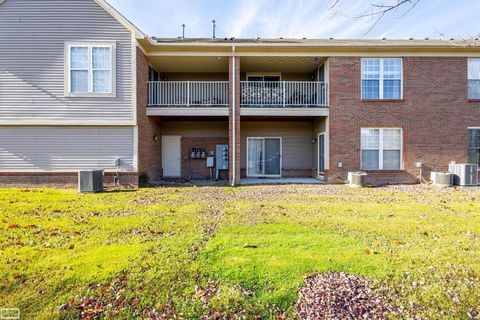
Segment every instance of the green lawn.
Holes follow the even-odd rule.
[[[107,318],[159,317],[198,318],[202,315],[251,318],[255,316],[295,318],[294,304],[305,275],[334,270],[372,279],[381,293],[390,299],[403,313],[397,317],[419,316],[426,319],[449,319],[467,318],[480,310],[480,189],[441,189],[425,186],[411,186],[365,189],[321,185],[317,186],[270,186],[231,188],[225,187],[182,187],[148,188],[135,191],[113,191],[100,194],[80,195],[74,190],[34,189],[0,189],[0,307],[19,307],[24,318],[52,319],[57,318],[73,319],[98,313]]]

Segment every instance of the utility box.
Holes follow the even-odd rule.
[[[478,185],[478,165],[474,164],[463,164],[449,163],[449,172],[453,173],[454,175],[453,181],[454,185],[465,186],[474,186]]]
[[[78,191],[81,193],[93,193],[102,192],[104,189],[104,174],[103,170],[87,170],[83,171],[78,171]]]
[[[216,169],[219,170],[228,170],[229,168],[229,147],[226,143],[221,145],[216,145]]]
[[[212,156],[208,156],[206,159],[206,165],[209,169],[210,168],[214,167],[214,157]]]

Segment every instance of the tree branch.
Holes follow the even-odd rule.
[[[396,0],[396,3],[391,4],[377,3],[372,3],[370,6],[374,9],[370,12],[349,16],[352,18],[358,19],[362,18],[371,17],[378,17],[373,24],[369,29],[364,35],[368,34],[379,22],[384,16],[390,12],[395,10],[400,7],[407,5],[410,5],[410,7],[402,16],[408,14],[421,0]],[[338,6],[341,0],[334,0],[329,10],[333,9]]]

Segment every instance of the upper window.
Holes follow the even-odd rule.
[[[362,170],[398,170],[402,168],[402,129],[396,128],[388,128],[384,129],[378,128],[361,128],[361,164]]]
[[[67,78],[67,94],[73,96],[105,96],[110,97],[115,95],[115,44],[102,44],[70,43],[67,47],[67,67],[68,71]]]
[[[468,98],[471,99],[480,99],[480,59],[469,59],[468,62]]]
[[[363,58],[361,62],[362,95],[362,99],[402,99],[402,58]]]
[[[480,168],[480,128],[476,129],[468,129],[468,161],[469,163],[478,164]]]

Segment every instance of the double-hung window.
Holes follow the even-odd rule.
[[[469,59],[468,62],[468,98],[471,99],[480,99],[480,59]]]
[[[401,58],[363,58],[361,62],[362,98],[367,100],[390,99],[402,99],[403,89],[403,81],[402,77],[403,73],[402,60]]]
[[[67,72],[66,77],[67,81],[66,88],[66,94],[70,96],[100,96],[111,97],[115,96],[115,43],[68,43],[66,52],[67,56],[66,62],[67,66]]]
[[[398,128],[361,128],[361,164],[362,170],[400,170],[402,167],[402,129]]]
[[[480,128],[470,128],[472,129],[468,129],[468,162],[474,164],[478,164],[480,168]]]

